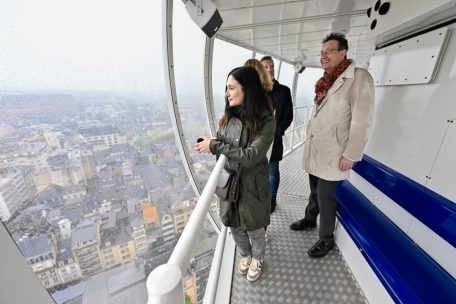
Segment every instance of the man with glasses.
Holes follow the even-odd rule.
[[[323,41],[322,49],[320,53],[320,62],[324,72],[323,77],[318,80],[315,87],[314,107],[314,113],[308,125],[304,149],[303,168],[309,175],[310,195],[304,218],[291,224],[290,228],[294,230],[301,230],[316,227],[317,217],[320,213],[319,241],[309,249],[308,254],[311,258],[324,257],[334,246],[334,233],[336,213],[336,200],[334,195],[338,181],[348,178],[354,162],[360,160],[368,139],[368,132],[372,123],[374,107],[374,88],[373,81],[367,70],[355,67],[355,62],[347,59],[348,43],[344,35],[340,33],[330,33]]]
[[[281,161],[283,157],[283,143],[282,138],[286,130],[290,125],[293,119],[293,107],[290,89],[286,86],[279,83],[274,76],[274,63],[271,56],[265,56],[260,60],[273,81],[272,98],[275,114],[276,126],[273,144],[271,154],[269,161],[269,179],[271,191],[271,214],[276,209],[276,198],[280,181],[279,161]]]

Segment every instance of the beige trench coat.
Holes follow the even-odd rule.
[[[322,102],[314,111],[311,119],[307,127],[306,138],[304,148],[304,154],[303,167],[306,172],[323,179],[331,181],[342,180],[349,177],[350,170],[344,171],[339,170],[339,163],[342,156],[353,161],[361,160],[368,138],[369,130],[372,124],[374,108],[374,87],[372,78],[367,70],[355,67],[353,60],[349,67],[338,77]]]

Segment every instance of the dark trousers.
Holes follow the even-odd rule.
[[[305,219],[312,221],[316,221],[318,214],[320,214],[320,220],[319,235],[320,239],[328,240],[332,240],[335,227],[336,211],[336,200],[334,195],[338,181],[328,181],[309,174],[310,193],[309,202],[305,211]]]
[[[271,193],[271,199],[275,201],[276,199],[279,186],[280,182],[280,177],[279,162],[269,162],[269,178]]]

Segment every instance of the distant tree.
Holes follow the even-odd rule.
[[[185,304],[192,304],[191,297],[187,294],[185,294]]]

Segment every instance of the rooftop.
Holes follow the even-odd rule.
[[[43,255],[48,254],[52,252],[52,247],[51,240],[45,234],[40,236],[29,239],[26,239],[19,242],[17,244],[22,253],[26,259],[32,258]]]
[[[84,226],[79,226],[73,231],[72,236],[72,247],[74,247],[78,244],[93,240],[97,240],[97,234],[96,223],[94,223]]]
[[[112,126],[92,126],[94,127],[84,128],[80,129],[79,131],[82,135],[87,136],[100,136],[104,135],[120,133],[120,131],[118,127]]]

